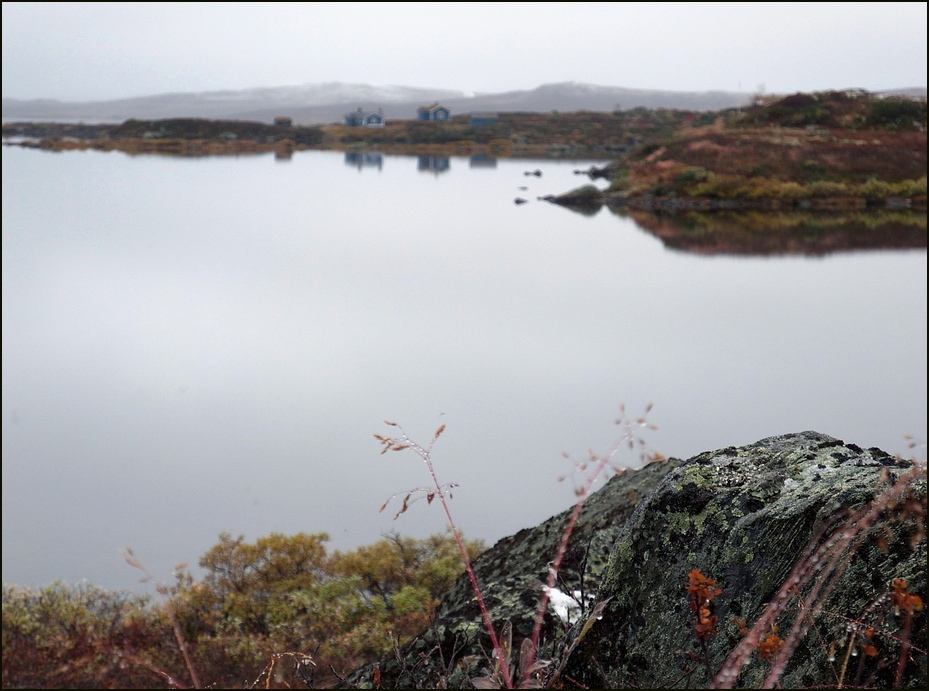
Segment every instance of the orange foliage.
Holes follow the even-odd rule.
[[[710,604],[713,598],[722,593],[722,589],[715,587],[716,581],[705,576],[698,570],[694,569],[688,575],[689,585],[685,588],[691,595],[690,608],[697,616],[697,622],[695,626],[695,636],[701,640],[708,640],[711,635],[716,632],[715,624],[718,618],[710,611]]]
[[[906,581],[899,578],[894,578],[890,585],[892,591],[891,596],[892,602],[895,608],[911,614],[916,611],[922,610],[923,606],[922,600],[919,596],[909,593],[907,589],[908,585]]]

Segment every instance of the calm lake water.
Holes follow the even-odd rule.
[[[587,217],[535,199],[587,182],[571,172],[592,162],[355,157],[326,152],[299,152],[286,162],[268,156],[189,159],[82,152],[58,154],[3,147],[2,278],[3,580],[23,585],[86,579],[109,588],[142,588],[118,551],[130,545],[157,578],[168,582],[174,563],[195,563],[224,530],[254,539],[272,532],[328,532],[337,550],[372,542],[389,530],[419,537],[445,529],[440,507],[417,504],[397,520],[377,509],[390,495],[429,484],[426,468],[414,455],[381,455],[372,434],[389,432],[382,420],[395,420],[424,443],[445,423],[434,457],[441,481],[458,483],[451,506],[466,535],[491,541],[535,524],[573,503],[570,460],[610,448],[621,402],[636,415],[652,401],[650,446],[666,455],[681,457],[782,433],[814,429],[856,444],[907,455],[906,433],[925,441],[927,412],[926,247],[810,255],[724,256],[668,249],[654,234],[606,210]]]

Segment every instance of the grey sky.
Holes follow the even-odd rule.
[[[927,4],[886,3],[376,3],[2,3],[2,92],[4,97],[94,100],[163,93],[290,85],[333,81],[458,89],[481,92],[530,89],[547,82],[576,81],[604,85],[671,90],[755,90],[760,85],[775,93],[854,87],[872,90],[927,86]]]

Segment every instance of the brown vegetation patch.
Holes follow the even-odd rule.
[[[652,153],[645,161],[672,160],[721,175],[771,178],[784,182],[810,183],[818,180],[853,183],[861,183],[875,177],[888,182],[897,182],[925,177],[927,164],[927,138],[925,132],[868,132],[865,138],[862,133],[837,130],[825,132],[812,132],[804,130],[734,130],[710,135],[703,133],[693,138],[685,135]],[[642,171],[633,170],[634,177]]]

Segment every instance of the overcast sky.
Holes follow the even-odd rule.
[[[332,81],[443,88],[482,92],[530,89],[545,83],[573,81],[612,86],[689,91],[763,89],[775,93],[857,87],[873,90],[927,86],[927,3],[473,3],[2,3],[2,93],[4,97],[94,100],[157,94],[291,85]]]

